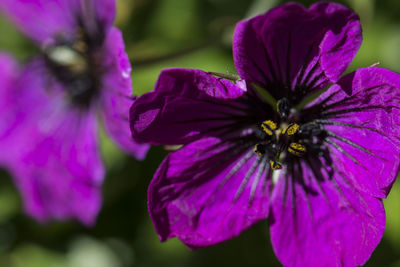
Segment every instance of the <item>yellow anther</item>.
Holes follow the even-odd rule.
[[[273,121],[269,120],[266,120],[262,122],[261,126],[264,132],[269,135],[271,136],[273,135],[273,131],[276,130],[277,126]]]
[[[306,147],[304,145],[297,143],[291,143],[288,148],[288,152],[294,155],[301,157],[306,151]]]
[[[255,144],[254,151],[258,156],[263,156],[263,154],[260,150],[259,144],[257,144],[256,146]]]
[[[299,129],[300,127],[299,125],[295,123],[292,123],[288,125],[282,132],[282,134],[286,134],[290,136],[295,134]]]
[[[282,169],[282,165],[275,161],[271,160],[270,161],[270,165],[272,169],[273,170],[277,170]]]

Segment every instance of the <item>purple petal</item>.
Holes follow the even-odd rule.
[[[95,6],[95,10],[97,19],[99,20],[101,25],[105,30],[107,32],[112,26],[114,22],[116,14],[116,0],[91,0],[94,2],[92,2]]]
[[[64,34],[68,36],[75,33],[77,22],[74,17],[73,10],[77,10],[76,1],[57,0],[50,1],[46,0],[2,0],[0,3],[0,10],[15,23],[19,27],[22,32],[37,42],[42,43],[48,39],[54,37],[58,34]]]
[[[14,58],[10,55],[5,53],[0,52],[0,86],[1,90],[0,93],[2,94],[6,92],[5,88],[9,87],[13,83],[14,79],[18,76],[19,68],[18,64]]]
[[[127,54],[125,53],[124,44],[120,31],[116,28],[112,28],[107,37],[104,50],[104,67],[107,71],[103,78],[102,96],[100,110],[101,108],[106,130],[122,149],[131,154],[140,160],[144,159],[149,148],[149,145],[136,143],[132,139],[129,126],[129,108],[133,102],[131,80],[131,66]]]
[[[8,142],[3,142],[4,136],[8,135],[10,129],[10,125],[14,119],[15,116],[11,110],[13,105],[9,101],[10,93],[11,89],[15,83],[20,71],[18,64],[10,55],[4,53],[0,53],[0,111],[1,115],[0,126],[0,146],[6,151],[10,151],[8,147],[12,148],[12,145],[7,143]],[[0,164],[4,164],[9,161],[11,156],[10,153],[0,153]]]
[[[32,39],[41,44],[51,42],[53,38],[61,36],[72,36],[78,33],[79,23],[78,17],[82,17],[82,21],[87,28],[99,26],[94,24],[99,24],[106,32],[111,26],[113,22],[115,14],[115,0],[80,0],[2,0],[0,3],[0,10],[8,17],[19,27],[21,31]]]
[[[257,107],[249,109],[245,99],[246,89],[226,80],[217,78],[209,74],[199,70],[176,69],[162,71],[155,86],[155,90],[144,95],[137,99],[132,106],[130,112],[131,131],[134,138],[139,141],[155,144],[183,144],[200,138],[204,136],[217,136],[230,129],[234,129],[233,124],[238,131],[243,125],[237,124],[240,119],[248,117],[249,112],[257,113]]]
[[[322,167],[314,164],[312,172],[309,166],[303,163],[301,169],[294,175],[284,175],[280,176],[274,191],[272,202],[271,227],[271,237],[274,250],[277,256],[284,266],[359,266],[364,264],[368,259],[379,242],[383,234],[385,225],[385,214],[382,201],[367,194],[358,191],[351,185],[343,181],[338,173],[329,176]]]
[[[400,76],[386,69],[374,68],[364,68],[345,76],[337,85],[333,86],[308,106],[316,108],[321,103],[323,103],[321,114],[323,118],[322,122],[329,135],[327,139],[332,156],[333,164],[340,171],[347,174],[348,179],[357,189],[381,198],[386,197],[399,169],[400,149]]]
[[[266,179],[268,174],[268,165],[247,148],[237,151],[239,145],[232,143],[222,142],[216,138],[206,138],[187,145],[178,151],[169,154],[159,167],[149,188],[149,209],[153,222],[161,240],[163,241],[176,236],[189,246],[193,248],[208,246],[236,236],[256,222],[268,216],[269,202],[270,179]]]
[[[8,134],[2,136],[0,140],[1,152],[11,157],[10,161],[6,167],[11,171],[18,187],[23,195],[25,208],[30,215],[41,221],[47,221],[51,219],[70,219],[75,218],[88,225],[93,224],[101,205],[100,187],[104,176],[104,171],[98,148],[96,114],[93,110],[82,110],[71,107],[62,91],[57,91],[57,85],[47,76],[42,62],[34,61],[29,64],[13,87],[9,88],[9,111],[15,115],[6,117],[10,119]]]
[[[307,11],[301,4],[291,3],[275,8],[264,14],[238,23],[236,27],[233,44],[233,49],[235,65],[241,78],[265,88],[277,99],[289,95],[291,90],[297,92],[300,96],[325,87],[327,83],[337,81],[351,62],[361,43],[361,28],[357,15],[343,6],[335,3],[322,2],[312,5]]]
[[[31,144],[27,149],[21,149],[20,155],[11,170],[17,185],[23,195],[25,209],[32,216],[38,220],[44,222],[52,219],[61,220],[76,218],[86,225],[90,225],[94,223],[101,206],[101,188],[104,172],[97,147],[97,129],[95,112],[86,116],[72,112],[59,116],[58,125],[47,125],[51,127],[56,127],[53,132],[45,133],[36,127],[24,127],[25,134],[30,139],[25,141],[25,145]]]

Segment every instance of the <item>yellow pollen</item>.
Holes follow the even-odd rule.
[[[262,156],[263,155],[259,150],[258,148],[259,144],[258,144],[254,147],[254,151],[258,156]]]
[[[304,145],[297,143],[291,143],[288,148],[288,152],[294,155],[301,157],[306,151],[306,147]]]
[[[282,169],[282,165],[276,162],[277,161],[270,160],[270,165],[272,169],[273,170],[277,170]]]
[[[286,134],[290,136],[294,135],[299,129],[300,127],[299,125],[295,123],[292,123],[288,125],[282,132],[282,134]]]
[[[269,120],[264,120],[266,121],[262,122],[261,126],[264,132],[269,135],[271,136],[273,135],[273,131],[276,130],[277,126],[273,121]]]

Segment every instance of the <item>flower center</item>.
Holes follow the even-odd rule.
[[[94,44],[89,36],[83,29],[79,29],[74,39],[72,40],[66,40],[61,38],[53,45],[44,49],[45,59],[47,65],[50,70],[52,75],[66,88],[67,94],[70,98],[71,102],[77,106],[86,107],[90,105],[91,101],[98,93],[100,85],[101,67],[101,53],[99,52],[100,46],[96,44]]]
[[[266,134],[266,138],[264,142],[259,143],[254,147],[254,151],[257,155],[262,156],[267,155],[270,161],[271,168],[274,170],[281,169],[282,165],[279,163],[282,154],[286,151],[293,155],[300,157],[307,152],[306,146],[302,142],[297,134],[299,131],[300,125],[296,123],[287,124],[282,122],[279,128],[276,123],[270,120],[266,120],[261,123],[261,127],[262,131]]]
[[[299,124],[290,120],[291,108],[286,98],[284,98],[277,102],[277,111],[281,119],[279,124],[271,120],[266,120],[260,123],[259,127],[262,137],[260,142],[255,145],[254,151],[257,155],[268,158],[272,170],[278,170],[282,168],[282,163],[288,156],[302,157],[310,150],[319,151],[325,134],[324,130],[320,125],[313,122],[311,123]]]

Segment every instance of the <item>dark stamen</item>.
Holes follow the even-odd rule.
[[[288,99],[287,98],[283,98],[279,100],[277,104],[277,111],[280,116],[283,119],[281,120],[286,120],[288,117],[290,113],[291,106]]]

